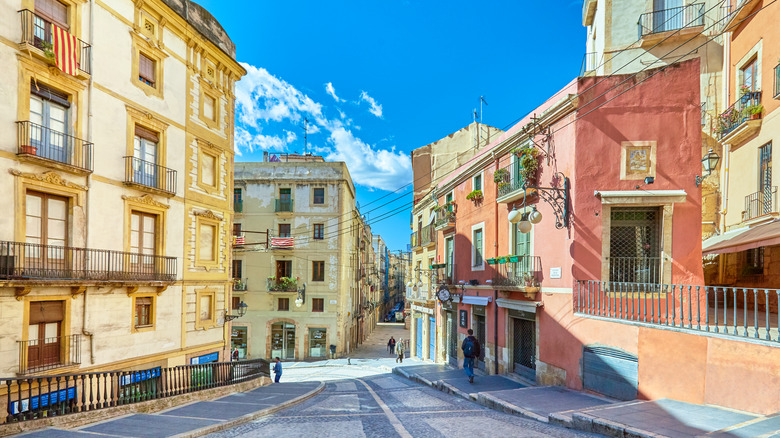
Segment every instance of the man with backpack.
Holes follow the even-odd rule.
[[[474,371],[473,371],[475,359],[480,356],[480,345],[477,339],[473,335],[473,330],[468,328],[468,336],[464,340],[461,347],[464,353],[464,362],[463,366],[470,383],[473,383],[474,379]]]

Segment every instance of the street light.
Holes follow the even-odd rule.
[[[707,154],[701,160],[704,170],[707,173],[703,177],[698,175],[695,176],[695,182],[696,188],[700,186],[704,178],[710,175],[711,173],[716,167],[720,159],[720,157],[710,148]]]
[[[233,320],[237,318],[245,316],[248,306],[245,302],[241,301],[237,309],[238,313],[238,315],[233,315],[227,314],[227,310],[224,318],[226,322],[232,321]]]
[[[569,202],[570,181],[562,173],[558,172],[553,177],[553,187],[542,187],[525,183],[523,185],[523,191],[532,191],[524,195],[522,208],[524,208],[527,196],[535,196],[544,201],[551,206],[555,217],[555,224],[556,228],[560,229],[569,227],[569,217],[570,213]],[[527,233],[531,231],[532,225],[540,223],[543,219],[542,213],[537,210],[534,204],[529,212],[522,212],[515,205],[509,213],[507,217],[510,223],[518,224],[518,230],[523,233]]]

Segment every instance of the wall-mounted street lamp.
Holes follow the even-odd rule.
[[[248,306],[245,302],[241,301],[238,307],[237,312],[238,310],[238,315],[233,315],[227,314],[227,310],[225,313],[226,313],[224,317],[225,322],[228,322],[241,317],[245,316]]]
[[[700,186],[704,178],[710,175],[711,173],[716,167],[720,159],[720,157],[710,148],[707,154],[701,160],[703,168],[706,173],[703,177],[698,175],[695,176],[695,182],[696,188]]]
[[[301,307],[305,302],[305,295],[306,285],[304,282],[301,289],[298,289],[298,294],[296,299],[295,302],[296,307]]]
[[[534,186],[523,184],[523,190],[530,189],[534,190],[537,195],[551,206],[555,215],[556,225],[557,229],[568,228],[569,224],[569,198],[570,184],[569,179],[561,173],[557,173],[553,179],[555,182],[562,182],[562,187],[544,187]],[[533,206],[530,212],[523,213],[515,206],[512,211],[508,214],[508,218],[511,223],[518,224],[518,230],[523,233],[527,233],[531,231],[533,224],[537,224],[541,222],[543,218],[542,213]]]

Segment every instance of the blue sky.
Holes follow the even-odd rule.
[[[236,161],[260,161],[264,150],[303,152],[303,117],[309,118],[309,151],[325,155],[326,159],[346,161],[356,186],[358,201],[370,222],[382,214],[409,205],[402,212],[371,224],[373,232],[382,236],[391,250],[404,249],[409,242],[411,197],[410,185],[393,195],[387,194],[413,182],[409,151],[439,139],[469,124],[482,95],[488,103],[484,108],[484,123],[503,129],[536,107],[579,73],[585,45],[585,29],[581,23],[581,0],[534,2],[520,0],[460,1],[246,1],[196,0],[216,17],[236,44],[237,58],[250,72],[237,86]]]

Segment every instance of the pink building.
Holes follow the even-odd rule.
[[[585,77],[574,80],[510,130],[504,133],[437,184],[436,262],[429,268],[442,293],[435,309],[437,336],[436,361],[462,363],[461,342],[470,327],[485,348],[478,366],[489,374],[513,372],[538,383],[585,389],[623,399],[665,397],[697,403],[708,403],[765,413],[780,410],[780,400],[764,386],[768,381],[777,384],[780,366],[776,320],[763,329],[750,322],[715,317],[724,293],[703,286],[701,254],[701,193],[694,176],[701,174],[701,139],[698,59],[631,76]],[[761,339],[745,340],[752,327]],[[473,190],[477,179],[482,190]]]

